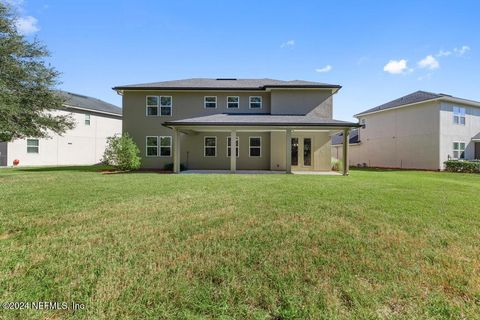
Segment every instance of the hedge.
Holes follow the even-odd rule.
[[[472,161],[454,160],[444,161],[445,166],[445,170],[451,172],[476,173],[480,173],[480,162],[478,161]]]

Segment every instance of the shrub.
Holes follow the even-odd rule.
[[[164,170],[169,171],[173,171],[174,165],[173,163],[169,163],[164,166]],[[180,165],[180,171],[188,170],[187,169],[187,167],[185,165],[181,164]]]
[[[444,162],[445,166],[445,170],[451,172],[476,173],[480,173],[480,162],[476,161],[471,161],[453,160],[449,160]]]
[[[103,156],[102,162],[115,167],[121,170],[134,170],[140,168],[140,153],[139,149],[135,143],[129,135],[125,133],[121,136],[115,136],[107,138],[107,146]]]
[[[333,171],[339,171],[343,170],[343,161],[339,159],[333,158],[331,160],[331,166]]]

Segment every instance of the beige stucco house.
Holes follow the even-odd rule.
[[[467,160],[480,159],[480,102],[459,98],[444,94],[438,94],[422,91],[418,91],[360,113],[354,116],[365,126],[350,134],[350,151],[349,164],[353,166],[359,166],[437,170],[444,170],[444,162],[450,159],[463,159]],[[338,152],[342,150],[343,142],[343,137],[339,135],[333,138],[332,149],[334,156],[342,156]]]
[[[75,127],[61,135],[51,133],[49,138],[34,138],[18,139],[11,142],[0,142],[0,166],[12,166],[15,160],[19,161],[19,166],[67,165],[87,165],[99,163],[105,150],[107,137],[122,133],[122,110],[116,106],[94,98],[67,92],[61,91],[57,93],[65,99],[64,109],[55,111],[54,113],[70,115],[75,122]]]
[[[295,170],[318,171],[331,171],[331,136],[339,132],[347,132],[359,124],[335,120],[332,118],[333,96],[341,86],[307,81],[285,81],[269,79],[209,79],[199,78],[142,84],[118,86],[113,89],[123,96],[123,131],[131,135],[141,150],[143,168],[162,168],[172,163],[175,172],[179,172],[182,165],[191,170],[270,170],[290,172]],[[348,174],[348,167],[344,172]]]

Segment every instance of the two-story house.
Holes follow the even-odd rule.
[[[123,96],[123,131],[129,133],[140,148],[143,157],[141,165],[145,168],[161,168],[173,163],[174,172],[179,172],[181,164],[189,169],[206,170],[274,170],[290,172],[294,170],[323,171],[331,171],[331,135],[340,132],[347,132],[358,124],[332,119],[333,95],[342,87],[335,85],[305,81],[285,81],[269,79],[233,79],[229,78],[215,79],[198,78],[142,84],[117,86],[112,88]],[[344,168],[344,173],[348,174],[348,168]]]
[[[65,132],[61,135],[51,132],[48,138],[39,138],[31,137],[23,139],[19,139],[9,142],[0,142],[0,166],[10,166],[14,165],[27,166],[60,165],[87,165],[99,163],[104,153],[108,137],[122,133],[122,110],[118,107],[98,99],[64,91],[59,91],[56,93],[64,99],[64,109],[51,111],[52,114],[67,115],[71,117],[75,124],[74,128]]]
[[[394,100],[355,115],[364,126],[350,136],[350,153],[349,161],[350,165],[361,165],[376,167],[438,170],[444,170],[444,162],[450,159],[463,159],[467,160],[480,159],[480,102],[460,98],[445,94],[438,94],[422,91],[418,91]],[[333,152],[343,145],[343,137],[338,136],[333,139]]]

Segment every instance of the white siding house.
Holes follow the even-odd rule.
[[[349,164],[353,166],[364,166],[390,168],[421,169],[432,170],[443,170],[445,161],[449,159],[460,159],[469,160],[480,159],[480,102],[453,97],[449,95],[419,91],[355,115],[365,127],[358,129],[358,137],[350,143]],[[333,137],[332,154],[341,154],[342,140],[337,137]]]
[[[61,135],[51,133],[49,138],[34,138],[18,139],[11,142],[0,142],[0,166],[12,166],[18,160],[20,166],[75,165],[87,165],[99,163],[105,149],[107,137],[122,133],[122,109],[115,106],[94,98],[66,92],[60,92],[65,98],[65,109],[54,112],[60,114],[69,114],[75,122],[75,127]]]

